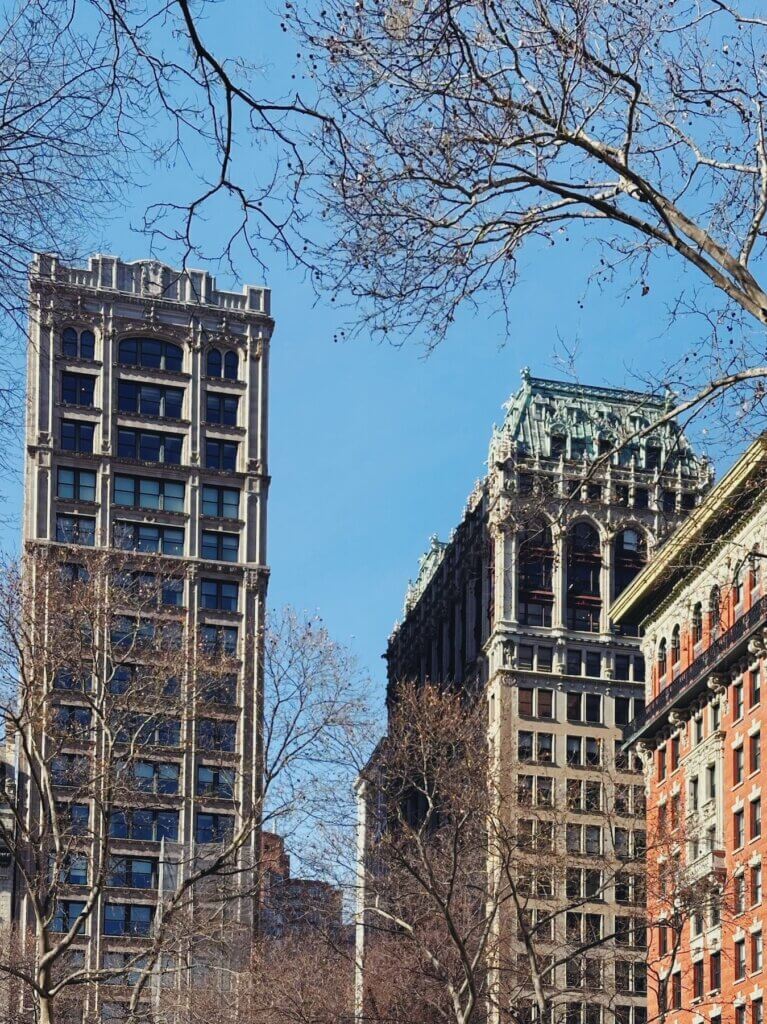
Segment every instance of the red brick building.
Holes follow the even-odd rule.
[[[615,624],[641,625],[648,676],[646,709],[626,727],[625,737],[643,756],[648,797],[648,977],[649,1019],[682,1024],[762,1024],[765,982],[763,927],[767,926],[763,893],[763,863],[767,858],[767,835],[762,820],[763,788],[767,782],[762,757],[762,734],[767,732],[767,682],[764,665],[767,649],[767,497],[767,436],[755,442],[620,597],[611,610]]]

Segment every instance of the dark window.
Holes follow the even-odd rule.
[[[71,451],[83,454],[91,454],[93,450],[93,444],[95,424],[72,420],[62,420],[60,424],[61,440],[61,448],[66,451]]]
[[[111,856],[109,862],[107,885],[111,887],[121,887],[147,889],[153,889],[157,887],[158,863],[155,859],[126,856]]]
[[[550,527],[545,522],[536,522],[526,529],[521,539],[519,549],[519,570],[517,579],[518,593],[518,616],[521,624],[536,626],[550,626],[552,621],[553,591],[553,573],[554,553]]]
[[[198,843],[224,843],[231,840],[234,830],[234,816],[220,814],[198,813],[196,817],[196,825],[195,838]]]
[[[109,834],[111,838],[151,841],[163,840],[176,842],[178,838],[178,811],[164,811],[135,808],[130,810],[115,810],[111,812],[109,820]]]
[[[599,534],[593,526],[586,522],[579,522],[568,532],[567,545],[567,624],[570,629],[592,632],[598,631],[601,608],[600,577],[602,564],[601,559]]]
[[[181,463],[182,444],[183,439],[181,435],[167,434],[151,431],[147,431],[124,428],[118,428],[118,456],[122,458],[139,459],[143,461],[156,462],[178,465]]]
[[[615,659],[615,669],[614,676],[616,680],[628,680],[630,677],[630,658],[628,655],[616,654]]]
[[[586,669],[585,673],[588,677],[599,678],[601,674],[601,654],[598,652],[586,651]]]
[[[67,932],[72,928],[79,917],[83,912],[85,908],[85,901],[75,900],[59,900],[56,905],[54,916],[51,922],[51,930],[55,932]],[[77,934],[84,934],[85,922],[83,921],[78,925]]]
[[[662,510],[666,513],[673,513],[676,509],[676,494],[674,491],[664,490],[662,494]]]
[[[566,437],[560,435],[552,434],[550,440],[550,454],[552,458],[558,459],[566,455]]]
[[[645,682],[645,662],[643,656],[637,654],[634,658],[634,681],[639,682]]]
[[[634,506],[638,509],[647,509],[649,504],[649,496],[647,488],[636,487],[634,495]]]
[[[581,675],[582,671],[582,653],[580,650],[568,648],[566,657],[567,671],[568,675]]]
[[[215,609],[229,611],[236,611],[238,604],[238,595],[239,587],[237,582],[233,582],[203,579],[200,584],[201,592],[201,607],[205,609]]]
[[[234,627],[203,625],[200,628],[200,640],[204,651],[211,653],[221,653],[235,655],[237,651],[238,629]]]
[[[150,934],[153,917],[154,907],[145,905],[107,903],[104,908],[104,934],[110,936],[119,936],[126,935],[146,937]]]
[[[57,469],[57,496],[66,500],[96,502],[96,473],[93,471],[62,467]]]
[[[56,517],[56,540],[61,543],[74,544],[85,546],[93,546],[95,542],[95,518],[58,513]]]
[[[237,426],[238,397],[207,391],[206,396],[206,423]]]
[[[95,377],[87,375],[64,372],[62,378],[61,399],[63,404],[90,407],[94,406]]]
[[[217,349],[213,348],[208,351],[206,359],[206,375],[209,377],[222,377],[222,353]]]
[[[641,570],[647,561],[646,540],[641,532],[632,528],[628,528],[621,531],[615,539],[614,550],[614,593],[616,597],[623,592]]]
[[[201,558],[233,562],[237,561],[239,549],[239,535],[220,532],[202,530]]]
[[[179,765],[174,763],[159,763],[144,761],[137,761],[126,766],[125,770],[129,772],[131,784],[140,792],[145,793],[172,795],[177,794],[179,786]]]
[[[125,550],[131,550],[177,556],[183,555],[184,547],[184,529],[180,527],[174,527],[149,524],[117,521],[114,525],[114,543],[116,547]]]
[[[534,649],[532,645],[519,644],[517,648],[517,665],[519,669],[532,670],[534,662]]]
[[[551,672],[552,668],[552,648],[539,646],[537,652],[537,669],[541,672]]]
[[[232,380],[236,380],[238,376],[238,367],[239,359],[236,352],[229,350],[224,354],[224,378]]]
[[[225,705],[232,705],[236,703],[237,687],[237,676],[232,674],[206,675],[199,678],[198,685],[201,698],[204,702]]]
[[[210,438],[206,438],[205,445],[205,468],[236,471],[237,461],[237,452],[238,446],[236,442],[223,441]]]
[[[208,485],[204,485],[202,495],[202,514],[206,516],[237,519],[239,514],[240,492],[234,489]]]
[[[232,799],[234,792],[234,773],[232,769],[203,765],[198,765],[197,769],[196,792],[198,796],[210,796],[225,799]]]
[[[113,502],[116,506],[171,512],[184,512],[185,484],[180,481],[150,479],[116,474],[114,480],[114,491]]]
[[[167,387],[124,380],[119,380],[118,385],[118,411],[128,413],[134,413],[146,416],[180,419],[182,415],[182,407],[184,391],[180,388]]]
[[[95,354],[95,338],[93,332],[87,329],[80,332],[70,326],[62,331],[62,353],[65,357],[92,360]]]
[[[154,338],[139,338],[124,339],[119,343],[118,360],[121,365],[136,366],[173,372],[180,372],[182,368],[182,349],[174,344]]]

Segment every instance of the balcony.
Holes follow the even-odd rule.
[[[748,638],[767,621],[767,594],[735,621],[732,627],[724,632],[697,658],[650,702],[641,714],[624,727],[623,736],[624,747],[652,734],[660,724],[664,722],[669,712],[686,704],[706,688],[708,677],[714,672],[725,671],[744,654]]]

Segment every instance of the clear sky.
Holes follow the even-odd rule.
[[[401,612],[405,589],[433,532],[444,538],[458,521],[474,481],[483,474],[492,424],[503,419],[502,404],[518,386],[521,366],[540,376],[562,376],[553,357],[558,338],[579,346],[578,377],[587,383],[635,386],[631,367],[647,367],[683,340],[679,328],[673,340],[664,334],[665,301],[674,287],[675,264],[655,279],[650,295],[641,299],[637,289],[628,301],[593,290],[584,298],[584,253],[573,243],[544,251],[527,250],[522,283],[513,297],[513,337],[501,347],[501,324],[484,311],[463,315],[449,340],[427,359],[416,345],[395,349],[363,339],[338,344],[332,339],[343,315],[316,299],[307,283],[278,256],[264,252],[277,325],[272,348],[271,383],[269,547],[271,603],[319,612],[337,639],[350,643],[382,692],[386,638]],[[202,30],[213,45],[232,57],[238,50],[264,66],[264,89],[275,95],[291,90],[295,46],[279,29],[279,19],[250,0],[224,0],[211,8]],[[134,194],[94,245],[130,260],[147,255],[148,241],[133,228],[148,200],[180,195],[188,183],[182,168],[172,175],[160,170],[149,188]],[[263,284],[260,268],[244,259],[240,269],[243,281]],[[11,487],[7,507],[10,514],[21,500],[18,485]],[[240,287],[225,274],[219,274],[220,287]],[[17,527],[7,528],[6,542],[12,545]]]

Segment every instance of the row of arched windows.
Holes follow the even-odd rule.
[[[568,530],[565,547],[567,628],[589,632],[599,632],[602,605],[601,582],[602,559],[600,535],[595,526],[587,521],[579,521]],[[551,626],[554,599],[553,582],[554,549],[551,530],[544,521],[533,524],[523,533],[519,547],[518,566],[518,620],[524,625]],[[647,544],[645,534],[634,528],[626,528],[618,533],[613,542],[613,596],[620,594],[641,570],[647,559]]]
[[[679,663],[681,656],[681,627],[678,623],[673,626],[670,641],[664,636],[659,641],[657,651],[657,668],[659,678],[665,676],[669,668],[675,668]],[[722,631],[721,591],[719,585],[714,585],[710,591],[708,603],[711,633],[714,638]],[[703,614],[703,602],[696,602],[692,609],[690,630],[692,646],[696,645],[702,641],[704,625]],[[734,602],[738,604],[737,587],[734,587]]]
[[[122,365],[177,372],[181,371],[183,363],[183,352],[181,346],[153,337],[133,337],[120,340],[118,347],[118,362]],[[237,381],[239,373],[239,354],[231,349],[223,350],[214,347],[208,349],[205,356],[205,376]],[[66,358],[95,359],[95,334],[89,329],[79,331],[71,326],[61,332],[61,351]]]

